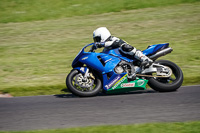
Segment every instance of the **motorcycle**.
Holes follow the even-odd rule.
[[[83,47],[75,58],[72,63],[73,68],[66,78],[66,85],[69,90],[75,95],[82,97],[96,96],[100,91],[108,94],[113,93],[122,93],[132,91],[141,90],[145,90],[147,84],[153,89],[160,92],[166,92],[175,91],[182,85],[183,79],[183,75],[182,71],[179,66],[172,62],[167,60],[156,60],[160,57],[172,52],[173,50],[169,45],[169,43],[151,45],[143,51],[142,50],[143,54],[150,58],[153,62],[149,67],[145,67],[137,60],[132,58],[125,55],[118,50],[120,48],[103,50],[103,52],[97,53],[93,47],[94,42]],[[136,78],[131,80],[130,75],[136,72]],[[85,52],[86,47],[91,47],[89,51]]]

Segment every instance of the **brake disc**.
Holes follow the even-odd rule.
[[[94,80],[90,78],[84,78],[82,74],[78,74],[77,76],[76,74],[75,84],[81,87],[82,88],[88,88],[92,87],[93,83],[94,85]]]

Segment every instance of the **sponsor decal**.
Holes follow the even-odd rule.
[[[81,59],[84,60],[88,59],[88,57],[84,57],[84,58]]]
[[[110,61],[111,60],[113,59],[111,58],[107,60],[103,63],[106,63]]]
[[[126,75],[127,77],[127,74],[125,75],[116,83],[115,84],[112,88],[114,90],[117,86],[118,88],[118,84],[119,85],[123,82],[125,82],[123,81],[127,79]]]
[[[134,87],[135,85],[135,83],[124,83],[120,85],[122,86],[120,87]]]
[[[140,86],[144,85],[145,81],[143,80],[139,80],[137,81],[138,85],[139,86]]]
[[[117,82],[120,78],[120,76],[117,76],[116,78],[112,80],[109,84],[105,85],[105,88],[108,89]]]

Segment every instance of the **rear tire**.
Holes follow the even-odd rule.
[[[162,92],[168,92],[175,91],[182,85],[183,79],[183,75],[182,71],[179,66],[172,62],[167,60],[159,60],[154,63],[158,63],[162,65],[167,66],[172,69],[173,75],[172,73],[173,77],[172,76],[168,78],[150,78],[148,84],[151,88],[157,91]]]
[[[77,70],[73,69],[68,75],[66,79],[66,85],[70,92],[71,90],[72,94],[77,95],[75,96],[86,97],[96,96],[100,91],[102,87],[102,84],[100,79],[96,76],[95,75],[94,86],[93,84],[92,89],[82,88],[82,87],[77,85],[75,82],[76,79],[75,79],[78,74],[83,74]]]

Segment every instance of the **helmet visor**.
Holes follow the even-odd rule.
[[[94,40],[94,42],[100,42],[101,41],[101,37],[99,36],[97,36],[93,38]]]

